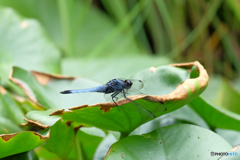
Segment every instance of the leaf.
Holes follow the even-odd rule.
[[[228,109],[229,111],[236,112],[234,113],[240,114],[240,110],[239,105],[240,94],[224,79],[223,78],[220,89],[217,93],[215,99],[213,100],[215,104],[221,107]]]
[[[21,108],[21,107],[10,93],[7,92],[4,88],[0,86],[0,103],[3,105],[0,105],[0,110],[1,110],[0,114],[2,118],[3,117],[7,118],[11,120],[17,124],[20,125],[23,121],[24,114]]]
[[[79,144],[81,147],[83,156],[86,157],[83,159],[93,159],[93,156],[98,146],[102,140],[103,138],[98,136],[94,136],[89,134],[87,134],[81,131],[78,131],[77,136],[78,137],[77,140],[79,140],[75,143],[79,143]],[[85,128],[84,126],[83,128]]]
[[[228,151],[232,149],[231,145],[226,142],[223,138],[216,134],[206,129],[192,125],[186,124],[179,124],[161,128],[147,134],[139,136],[130,136],[120,140],[112,145],[109,150],[105,158],[106,160],[115,159],[113,160],[124,159],[136,159],[140,160],[151,159],[188,159],[191,157],[190,159],[216,159],[216,157],[211,157],[209,153],[213,151],[216,152],[224,151],[224,152]]]
[[[118,138],[117,138],[110,132],[101,142],[98,146],[94,154],[94,159],[104,159],[105,155],[110,147],[111,147],[112,144],[116,142]]]
[[[168,114],[172,117],[176,118],[176,119],[191,123],[203,127],[207,129],[209,129],[208,125],[207,124],[202,117],[198,114],[190,107],[188,106],[190,105],[187,105],[177,110],[170,113]]]
[[[140,55],[142,56],[130,56],[112,57],[108,57],[93,59],[82,58],[80,59],[63,59],[62,64],[62,74],[72,76],[79,76],[92,79],[93,80],[100,82],[104,84],[108,81],[114,77],[120,78],[129,77],[130,77],[140,70],[150,67],[154,67],[171,63],[171,60],[167,58],[163,57],[151,56],[146,56]],[[71,68],[79,68],[75,70]]]
[[[4,134],[18,132],[22,131],[22,129],[20,128],[20,124],[21,122],[22,124],[24,115],[20,107],[21,107],[15,100],[4,88],[0,86],[0,127],[0,134]]]
[[[38,156],[40,158],[38,159],[51,160],[62,160],[60,157],[55,154],[50,152],[42,146],[40,146],[34,149],[34,150]]]
[[[223,129],[218,129],[217,127],[216,132],[216,133],[222,137],[226,140],[233,146],[235,146],[239,144],[240,144],[240,132],[238,131]]]
[[[231,149],[228,153],[227,151],[228,155],[227,156],[225,155],[221,156],[218,160],[238,160],[239,159],[240,151],[240,145],[235,146],[232,150]]]
[[[197,97],[197,98],[190,102],[189,105],[192,109],[196,112],[204,119],[211,129],[220,128],[224,129],[228,129],[240,131],[240,115],[239,115],[224,108],[219,107],[208,101],[200,97]]]
[[[14,66],[12,72],[10,76],[10,80],[21,87],[25,92],[30,99],[38,105],[48,109],[52,108],[55,109],[66,109],[70,107],[88,103],[88,102],[95,103],[104,101],[104,97],[99,95],[99,93],[95,93],[95,99],[93,99],[87,94],[82,94],[81,97],[77,94],[69,96],[63,95],[60,94],[60,91],[73,88],[79,88],[90,87],[100,85],[99,83],[82,78],[67,77],[47,74],[33,71],[30,72],[23,69]]]
[[[68,121],[78,122],[85,126],[94,126],[102,129],[118,131],[124,134],[122,135],[127,135],[140,125],[148,121],[152,120],[152,118],[130,109],[134,104],[125,99],[121,100],[117,102],[120,107],[120,113],[113,102],[94,104],[95,103],[104,101],[103,96],[99,95],[99,93],[92,93],[69,95],[62,95],[58,92],[67,89],[85,88],[94,87],[99,85],[86,79],[78,78],[55,76],[32,71],[33,72],[28,72],[22,69],[14,67],[10,79],[24,89],[28,96],[35,102],[47,108],[66,108],[68,107],[63,105],[76,104],[83,104],[90,103],[95,105],[85,105],[69,108],[70,111],[64,111],[61,109],[53,112],[49,115],[58,115]],[[208,76],[204,68],[197,62],[191,62],[193,63],[179,64],[175,64],[171,66],[162,66],[158,68],[153,68],[144,70],[135,75],[134,79],[141,79],[145,85],[142,92],[149,95],[142,95],[130,96],[130,98],[153,112],[157,117],[173,111],[181,107],[199,95],[206,87],[208,80]],[[194,79],[189,79],[189,71],[172,66],[178,66],[191,67],[195,64],[199,71],[200,76]],[[43,118],[39,119],[37,114],[34,116],[28,117],[33,113],[38,113],[36,112],[29,112],[27,117],[35,120],[37,124],[42,122]],[[164,102],[164,106],[159,111],[159,100]]]
[[[6,134],[0,135],[0,149],[1,147],[0,158],[1,158],[19,153],[25,152],[35,148],[46,142],[48,138],[47,136],[43,136],[36,132],[26,131],[25,132],[21,132],[10,134]]]
[[[3,160],[39,160],[37,155],[36,154],[33,150],[30,150],[30,151],[17,154],[2,158],[0,159]]]
[[[16,14],[12,9],[8,8],[0,8],[0,38],[1,36],[0,43],[0,66],[1,78],[7,83],[9,73],[12,66],[19,66],[26,69],[33,70],[42,71],[50,73],[59,73],[60,69],[60,54],[56,47],[52,44],[46,36],[46,34],[43,30],[38,22],[34,20],[23,18]]]
[[[24,120],[28,122],[27,123],[23,123],[22,126],[32,125],[34,126],[38,126],[42,128],[46,129],[55,124],[60,118],[61,117],[55,116],[49,116],[50,112],[51,114],[53,110],[51,109],[48,110],[44,111],[31,111],[27,113],[24,119]]]
[[[46,144],[45,144],[42,146],[51,152],[54,153],[63,159],[66,159],[72,149],[75,139],[75,135],[76,133],[73,126],[72,127],[71,122],[67,121],[60,120],[56,122],[56,124],[51,127],[50,128],[50,135],[48,140]]]

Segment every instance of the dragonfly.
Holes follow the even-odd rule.
[[[137,106],[137,111],[142,113],[148,116],[153,117],[155,118],[156,116],[149,110],[144,107],[138,103],[128,98],[128,95],[145,95],[139,91],[139,90],[143,88],[143,83],[141,80],[131,79],[123,79],[117,78],[119,79],[113,79],[108,82],[104,85],[101,85],[96,87],[84,89],[70,90],[66,90],[59,92],[62,94],[84,93],[89,92],[98,92],[106,94],[104,96],[106,100],[110,100],[114,102],[117,107],[118,107],[116,101],[121,100],[119,99],[124,98],[135,104],[136,108]],[[164,104],[162,101],[158,101],[160,105],[160,107]]]

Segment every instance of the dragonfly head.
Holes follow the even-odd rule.
[[[123,84],[123,86],[126,90],[127,89],[131,88],[132,84],[133,83],[129,80],[125,80]]]

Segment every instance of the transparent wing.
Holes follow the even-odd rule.
[[[167,108],[162,101],[160,101],[153,97],[150,98],[158,104],[158,107],[154,110],[157,112],[162,112],[166,111]],[[126,94],[127,96],[134,95],[143,95],[147,96],[147,95],[139,91],[134,88],[129,88],[131,89],[126,90]],[[147,103],[151,101],[149,100],[144,100],[147,101],[145,105],[144,103],[144,106],[150,105]]]
[[[135,104],[134,107],[135,108],[131,108],[134,110],[140,113],[148,116],[153,117],[155,118],[156,116],[150,111],[138,103],[134,101],[130,101]]]

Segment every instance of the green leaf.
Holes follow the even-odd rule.
[[[62,160],[62,158],[61,158],[55,154],[53,153],[52,153],[46,149],[42,146],[40,146],[34,149],[34,150],[38,156],[40,158],[38,159],[51,160]]]
[[[178,120],[184,121],[190,123],[195,124],[202,127],[209,129],[208,125],[207,124],[202,117],[198,114],[190,107],[188,106],[190,105],[187,105],[177,110],[170,113],[168,114],[172,117],[176,118]]]
[[[177,125],[167,126],[144,135],[138,136],[130,136],[126,138],[120,140],[114,144],[112,146],[109,150],[105,159],[108,160],[112,159],[116,160],[121,159],[136,159],[140,160],[151,159],[209,159],[216,159],[216,157],[211,157],[209,152],[218,152],[222,151],[226,152],[232,149],[231,145],[226,142],[223,138],[216,134],[206,129],[192,125],[184,124],[179,124]]]
[[[197,98],[190,102],[189,104],[193,110],[199,114],[206,122],[209,126],[210,128],[214,130],[216,128],[228,129],[240,131],[240,115],[237,114],[227,110],[227,109],[219,107],[208,101],[200,97],[197,97]]]
[[[3,117],[7,118],[11,120],[17,124],[20,125],[23,121],[24,114],[21,108],[21,107],[13,97],[10,93],[8,93],[5,89],[0,86],[0,90],[3,92],[0,92],[0,107],[1,113],[0,111],[0,116]]]
[[[9,119],[5,117],[0,117],[0,127],[1,125],[0,130],[0,134],[5,134],[17,132],[23,131],[22,130],[19,125],[18,125]]]
[[[43,128],[48,128],[56,123],[60,118],[57,116],[50,116],[48,115],[54,111],[51,109],[44,111],[31,111],[27,113],[24,119],[24,120],[28,122],[26,124],[22,124],[23,126],[31,124],[39,126]]]
[[[103,83],[105,83],[114,77],[121,78],[129,78],[139,71],[150,67],[155,67],[168,64],[171,63],[171,60],[165,57],[149,56],[132,56],[124,57],[126,56],[122,56],[120,57],[108,57],[93,59],[82,58],[80,59],[63,59],[62,64],[62,74],[72,76],[79,76],[87,78]],[[72,68],[79,68],[73,70]]]
[[[47,141],[48,137],[44,136],[41,135],[35,132],[27,131],[23,132],[20,132],[12,134],[0,135],[0,149],[1,147],[0,158],[1,158],[19,153],[28,151],[37,147],[38,146],[39,146]]]
[[[220,156],[222,157],[217,160],[238,160],[239,159],[240,151],[240,145],[235,146],[232,150],[229,151],[227,157],[226,155]]]
[[[11,9],[9,8],[3,9],[5,8],[0,8],[0,38],[1,36],[0,43],[0,66],[1,78],[7,83],[9,73],[12,66],[19,66],[29,70],[33,70],[42,71],[50,73],[60,73],[60,54],[56,47],[50,42],[45,33],[38,22],[34,20],[30,19],[22,18]]]
[[[47,143],[42,146],[44,147],[51,152],[54,153],[63,159],[66,159],[72,149],[75,139],[75,132],[71,122],[63,121],[64,120],[60,120],[56,122],[56,124],[51,127],[50,128],[50,137],[47,142]]]
[[[116,142],[118,138],[117,138],[110,132],[102,141],[97,148],[94,155],[94,159],[104,159],[105,156],[107,152],[111,146],[112,144]]]
[[[21,87],[26,93],[29,98],[34,102],[45,108],[50,109],[50,108],[57,109],[66,109],[70,107],[76,106],[80,104],[85,104],[90,103],[92,104],[102,102],[104,101],[104,97],[99,95],[99,93],[91,94],[95,97],[94,99],[88,94],[82,94],[80,99],[78,94],[68,96],[60,94],[60,91],[68,89],[85,88],[97,86],[101,84],[87,79],[81,78],[66,77],[60,76],[55,76],[37,72],[32,71],[32,72],[27,71],[18,67],[14,67],[10,78],[13,82]]]
[[[21,107],[15,100],[4,88],[0,86],[0,127],[0,134],[4,134],[18,132],[22,131],[21,127],[20,129],[20,125],[23,121],[23,119],[24,115],[22,109],[21,111]]]
[[[28,72],[22,69],[14,67],[10,79],[15,83],[22,87],[30,98],[35,102],[48,108],[62,108],[66,109],[69,105],[82,105],[80,106],[69,108],[70,111],[63,112],[63,109],[57,110],[49,115],[59,115],[66,120],[71,121],[78,122],[86,126],[95,126],[99,128],[121,132],[123,135],[127,135],[140,125],[153,119],[134,110],[135,104],[131,103],[126,99],[118,101],[120,111],[116,108],[114,103],[101,103],[95,104],[94,103],[105,101],[102,95],[98,93],[88,93],[82,94],[80,99],[78,94],[72,95],[63,95],[59,94],[59,91],[70,89],[97,87],[98,84],[86,79],[78,78],[65,77],[49,75],[37,72]],[[200,72],[200,76],[194,79],[189,79],[189,73],[187,70],[171,66],[164,66],[144,70],[138,73],[133,77],[136,79],[141,79],[144,83],[144,88],[140,91],[148,95],[159,95],[157,96],[149,96],[141,95],[131,96],[131,99],[144,106],[155,114],[156,117],[173,111],[181,107],[196,97],[205,89],[208,79],[206,72],[202,66],[197,62],[191,62],[193,63],[181,64],[174,64],[177,66],[191,67],[196,64]],[[44,116],[42,117],[40,111],[32,111],[27,114],[27,119],[33,119],[38,124],[47,124],[45,117],[50,110],[44,112]],[[165,102],[159,109],[159,100]],[[89,108],[86,103],[94,104]]]
[[[240,114],[240,109],[239,104],[240,94],[224,79],[223,78],[220,89],[217,93],[216,98],[212,101],[214,101],[214,104],[219,105],[217,106],[222,107],[228,109],[229,111],[236,112],[234,113]]]
[[[78,137],[77,140],[79,140],[75,143],[79,143],[79,144],[81,147],[82,153],[85,158],[83,159],[93,159],[93,156],[98,146],[102,140],[103,138],[98,136],[94,136],[89,134],[87,134],[81,131],[78,131],[77,136]]]
[[[3,160],[39,160],[37,155],[36,154],[33,150],[29,150],[31,151],[21,153],[6,157],[0,159]]]
[[[216,132],[218,134],[226,140],[233,146],[235,146],[239,144],[240,144],[240,132],[238,131],[223,129],[218,129],[217,127]]]

